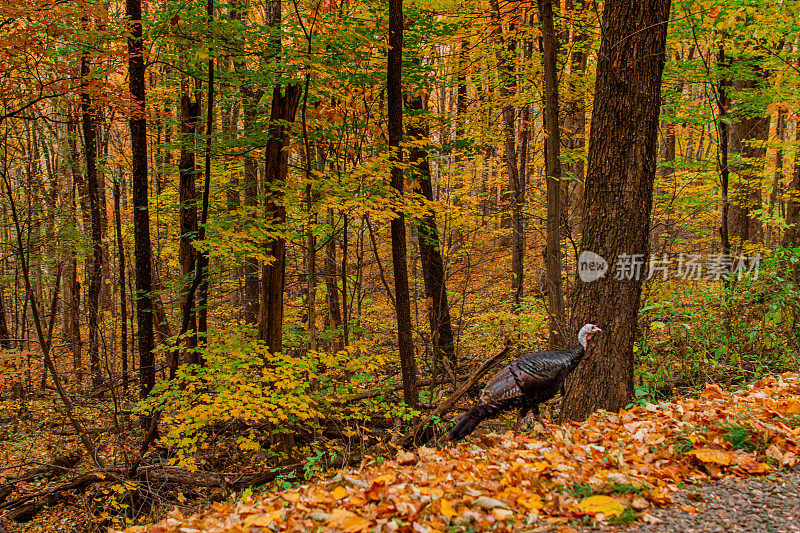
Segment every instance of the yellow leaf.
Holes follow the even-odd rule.
[[[331,493],[334,499],[339,500],[340,500],[346,497],[348,493],[346,489],[342,486],[337,486]]]
[[[359,516],[343,509],[335,509],[328,519],[327,524],[332,527],[339,529],[346,533],[361,533],[370,529],[370,522]]]
[[[540,510],[544,507],[544,503],[539,495],[533,495],[524,498],[520,498],[516,501],[520,504],[526,508],[531,511],[536,511]]]
[[[787,400],[783,401],[776,405],[775,410],[780,414],[784,416],[792,416],[800,414],[800,400],[794,398]]]
[[[614,516],[617,517],[621,515],[625,509],[618,501],[608,496],[602,495],[594,495],[583,500],[578,506],[580,510],[587,514],[595,515],[601,513],[608,517]]]
[[[711,463],[723,466],[727,466],[736,463],[736,456],[726,451],[705,448],[688,451],[685,455],[693,456],[698,460],[704,463]]]
[[[440,499],[441,514],[450,518],[454,518],[458,516],[452,504],[449,500],[445,499]]]
[[[387,473],[377,477],[373,479],[373,484],[392,484],[396,479],[396,475],[392,473]]]
[[[270,526],[274,522],[280,520],[281,516],[281,510],[277,510],[269,513],[263,513],[250,515],[245,519],[243,524],[245,528],[254,527],[258,527],[265,528]]]

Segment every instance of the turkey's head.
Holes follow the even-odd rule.
[[[594,335],[603,331],[597,326],[593,324],[585,324],[581,329],[578,334],[578,338],[579,342],[585,349],[587,346],[587,342],[592,339]]]

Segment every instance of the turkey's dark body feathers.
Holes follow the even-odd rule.
[[[497,373],[486,385],[481,393],[479,402],[469,410],[449,432],[448,437],[452,440],[458,440],[471,433],[481,421],[497,416],[502,411],[519,409],[521,417],[531,409],[538,415],[538,404],[548,400],[556,395],[570,371],[576,367],[584,353],[583,345],[569,350],[540,352],[524,354]]]

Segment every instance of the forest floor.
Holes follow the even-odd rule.
[[[183,532],[340,531],[352,533],[371,531],[583,531],[587,529],[649,531],[796,531],[800,496],[798,468],[800,461],[800,376],[796,373],[766,378],[733,393],[709,384],[697,398],[677,398],[657,404],[638,405],[620,413],[597,412],[585,422],[534,427],[534,431],[519,436],[487,434],[456,446],[422,447],[414,451],[401,450],[391,459],[363,464],[360,468],[333,472],[318,481],[280,491],[247,495],[234,502],[216,502],[204,513],[184,517],[177,509],[156,525],[130,527],[127,532]]]

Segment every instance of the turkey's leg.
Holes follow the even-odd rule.
[[[544,431],[549,432],[549,428],[548,427],[542,419],[541,420],[539,409],[539,405],[535,404],[532,409],[533,409],[533,413],[536,421],[540,423],[543,427]]]
[[[514,435],[515,437],[518,435],[520,427],[522,421],[528,413],[529,409],[528,407],[522,407],[524,408],[520,408],[518,416],[515,427]]]

